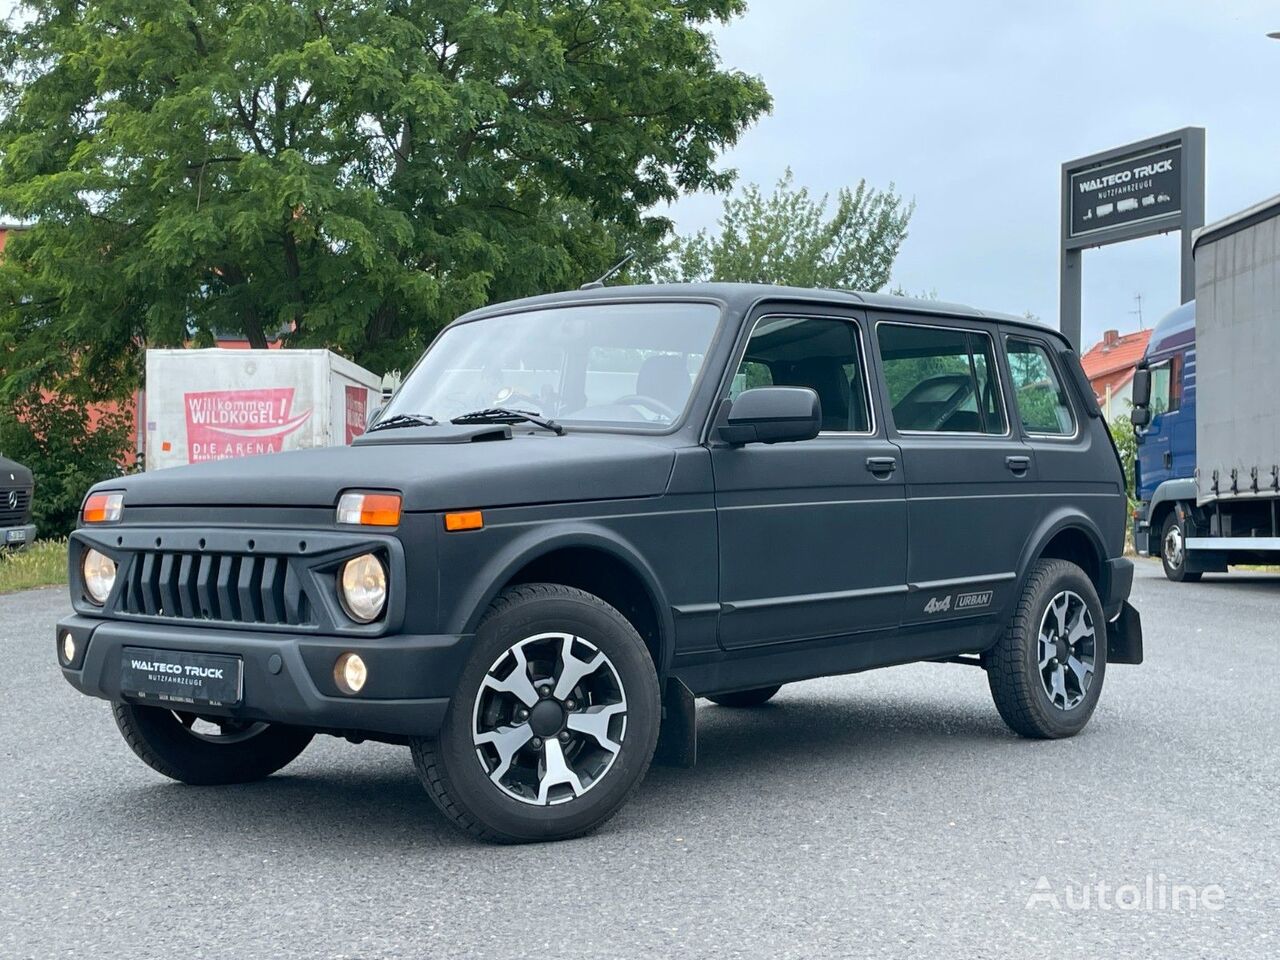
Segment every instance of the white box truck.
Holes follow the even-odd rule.
[[[380,405],[382,378],[327,350],[256,350],[218,349],[150,349],[146,354],[145,434],[145,470],[291,450],[346,444],[364,431],[369,414]]]

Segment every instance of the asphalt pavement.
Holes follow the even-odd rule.
[[[284,773],[248,787],[190,788],[163,780],[134,757],[116,731],[107,704],[76,694],[60,677],[53,653],[53,623],[68,606],[63,589],[0,596],[0,957],[256,958],[599,957],[1187,957],[1272,958],[1280,954],[1280,576],[1235,572],[1193,584],[1168,584],[1153,563],[1141,561],[1133,598],[1144,616],[1147,663],[1110,668],[1099,708],[1086,732],[1071,741],[1036,743],[1015,738],[996,716],[982,671],[961,665],[917,665],[790,686],[764,708],[739,712],[700,702],[700,760],[694,769],[654,768],[630,805],[595,835],[573,842],[510,848],[478,845],[453,832],[420,789],[406,749],[320,738]]]

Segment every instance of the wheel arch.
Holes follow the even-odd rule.
[[[1147,508],[1148,538],[1158,537],[1165,519],[1169,512],[1175,509],[1179,503],[1186,503],[1194,507],[1197,499],[1197,490],[1195,478],[1178,478],[1164,481],[1155,490]],[[1158,555],[1158,551],[1151,551],[1151,542],[1148,542],[1148,554]]]
[[[1104,538],[1095,523],[1086,515],[1069,509],[1061,509],[1051,514],[1029,540],[1020,562],[1017,596],[1021,595],[1034,563],[1041,559],[1063,559],[1081,567],[1094,585],[1104,605],[1110,592],[1110,572]]]
[[[580,588],[611,604],[634,625],[652,655],[659,678],[667,676],[675,625],[656,573],[630,543],[612,531],[593,524],[579,524],[549,534],[545,530],[533,530],[508,544],[474,577],[462,600],[456,605],[454,618],[462,621],[454,624],[458,633],[474,633],[493,599],[505,588],[521,583],[550,582]]]

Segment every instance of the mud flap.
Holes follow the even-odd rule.
[[[653,762],[660,765],[690,768],[696,764],[697,740],[695,696],[679,679],[669,678],[666,684],[663,701],[663,716]]]
[[[1143,660],[1143,636],[1139,612],[1126,600],[1117,618],[1107,624],[1107,664],[1141,664]]]

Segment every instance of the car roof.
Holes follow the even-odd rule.
[[[453,322],[457,323],[529,308],[663,298],[717,301],[737,313],[745,313],[761,301],[785,300],[871,308],[885,311],[923,314],[928,316],[983,320],[1021,326],[1061,338],[1060,332],[1042,323],[1010,314],[980,310],[963,305],[891,294],[746,283],[713,282],[692,284],[623,285],[553,293],[494,304],[469,312]]]

